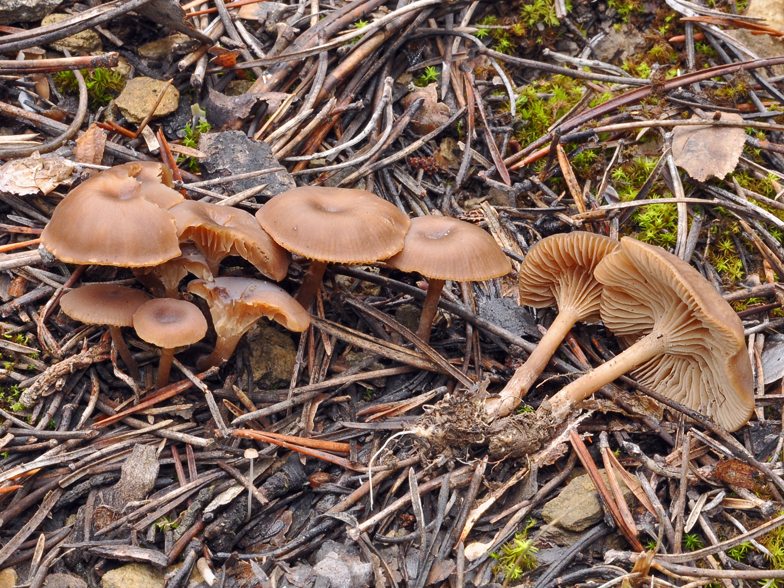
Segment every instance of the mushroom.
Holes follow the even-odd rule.
[[[162,286],[167,298],[177,298],[178,286],[180,281],[189,273],[208,281],[212,281],[213,275],[205,257],[193,243],[180,243],[182,255],[152,268],[140,268],[133,273],[147,286],[153,288],[157,288],[159,292]]]
[[[192,241],[205,257],[213,275],[217,277],[220,262],[229,255],[238,255],[249,261],[264,275],[279,282],[286,276],[290,259],[289,254],[266,233],[259,226],[252,215],[240,209],[195,201],[185,201],[171,209],[170,213],[174,216],[180,241]]]
[[[102,172],[92,177],[70,192],[59,204],[41,235],[41,241],[45,248],[57,258],[65,263],[107,265],[133,268],[157,265],[180,255],[179,242],[173,217],[165,210],[183,199],[178,192],[153,181],[140,181],[136,178],[143,172],[142,164],[125,164]]]
[[[256,213],[256,218],[263,229],[285,249],[312,260],[295,299],[306,309],[310,307],[321,282],[328,263],[362,264],[388,258],[402,249],[405,236],[411,223],[409,217],[393,205],[369,192],[358,190],[320,187],[299,187],[275,196]]]
[[[253,497],[252,492],[254,481],[254,459],[259,457],[258,451],[254,448],[247,448],[244,453],[244,458],[249,460],[250,464],[249,466],[248,487],[248,505],[247,520],[250,520],[252,512],[252,501]]]
[[[205,335],[208,327],[207,322],[198,307],[188,301],[167,298],[151,300],[141,305],[133,316],[133,325],[138,336],[145,341],[162,348],[156,381],[156,389],[160,389],[167,384],[174,353],[176,348],[193,344],[202,339]]]
[[[579,321],[598,320],[602,286],[593,276],[594,269],[605,256],[618,248],[618,242],[607,237],[583,231],[552,235],[541,240],[530,249],[519,269],[519,291],[522,304],[537,308],[558,307],[558,315],[526,362],[516,370],[513,376],[501,392],[499,398],[489,400],[484,407],[492,417],[507,416],[516,408],[529,389],[544,370],[550,359],[575,323]]]
[[[425,342],[429,341],[431,329],[445,281],[449,280],[461,282],[482,281],[503,276],[511,271],[511,264],[501,249],[487,232],[470,223],[443,216],[421,216],[413,219],[402,251],[385,261],[388,265],[405,272],[416,272],[429,279],[429,284],[420,319],[417,335]]]
[[[115,347],[135,380],[140,381],[140,374],[136,363],[133,359],[121,333],[121,327],[132,326],[134,314],[139,307],[150,299],[149,295],[139,290],[112,284],[86,284],[79,288],[66,293],[60,298],[60,305],[63,311],[72,318],[86,324],[101,325],[107,325]]]
[[[209,305],[214,327],[217,337],[215,349],[210,355],[199,359],[197,366],[200,370],[220,365],[228,360],[242,337],[255,323],[260,317],[267,317],[281,324],[290,331],[302,332],[310,325],[310,318],[306,310],[284,290],[275,284],[250,278],[230,277],[218,277],[212,282],[197,279],[188,283],[187,290],[205,299]]]
[[[730,432],[737,430],[749,420],[754,408],[752,367],[746,350],[743,325],[731,307],[699,273],[685,262],[660,248],[624,236],[617,251],[606,256],[597,266],[594,277],[603,285],[600,313],[605,326],[629,346],[625,351],[565,387],[550,399],[551,411],[556,420],[561,420],[573,405],[630,370],[641,383],[711,418]]]

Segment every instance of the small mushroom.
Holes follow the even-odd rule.
[[[62,297],[59,303],[64,313],[72,318],[86,324],[101,325],[107,325],[115,347],[135,380],[140,381],[139,370],[122,336],[121,327],[128,327],[133,325],[133,315],[139,307],[150,299],[149,295],[139,290],[112,284],[86,284],[79,288],[66,293]]]
[[[310,325],[310,316],[285,290],[274,284],[249,278],[229,277],[218,277],[212,282],[197,279],[188,283],[187,290],[205,299],[209,305],[214,327],[217,337],[215,349],[210,355],[199,359],[197,366],[200,370],[220,365],[228,360],[242,337],[261,317],[266,317],[281,324],[290,331],[302,332]]]
[[[194,201],[186,201],[170,209],[170,213],[174,216],[180,241],[192,241],[205,257],[213,276],[217,276],[220,262],[229,255],[239,255],[251,263],[266,277],[279,281],[286,276],[290,259],[289,254],[264,231],[259,226],[251,214],[239,209]]]
[[[164,291],[164,295],[169,298],[177,298],[178,287],[181,280],[190,273],[201,279],[212,281],[213,275],[205,257],[193,243],[180,243],[182,255],[152,268],[139,268],[133,272],[142,283],[154,290],[160,291],[161,286]]]
[[[521,303],[537,308],[557,307],[559,312],[555,320],[525,363],[517,369],[497,399],[488,400],[485,407],[489,415],[496,417],[507,416],[516,408],[529,389],[544,370],[548,362],[575,323],[579,321],[598,320],[602,286],[593,276],[594,269],[605,256],[619,247],[617,242],[607,237],[582,231],[552,235],[541,240],[529,250],[519,270],[519,288]]]
[[[248,483],[248,505],[247,520],[250,520],[252,511],[252,489],[254,482],[254,459],[259,457],[259,452],[254,448],[247,448],[244,453],[244,458],[250,460]]]
[[[70,192],[59,204],[41,235],[41,243],[56,258],[67,263],[105,265],[134,268],[157,265],[180,255],[179,242],[173,217],[165,210],[183,199],[179,193],[155,181],[140,181],[135,177],[143,173],[141,164],[125,164],[102,172],[92,177]]]
[[[426,342],[429,341],[431,329],[445,281],[449,280],[461,282],[482,281],[503,276],[511,271],[511,264],[501,249],[487,232],[470,223],[447,217],[431,215],[413,218],[402,251],[385,261],[388,265],[405,272],[416,272],[428,278],[429,284],[420,319],[417,335]]]
[[[275,196],[256,213],[256,218],[263,229],[279,244],[287,250],[312,260],[296,298],[303,307],[309,308],[320,285],[328,263],[362,264],[388,258],[402,249],[404,237],[410,226],[410,220],[407,215],[388,202],[366,191],[323,187],[299,187]]]
[[[160,389],[168,383],[171,365],[176,348],[190,345],[200,340],[205,336],[208,326],[206,320],[197,306],[187,301],[167,298],[151,300],[140,306],[133,316],[133,325],[138,336],[145,341],[162,348],[155,388]]]
[[[711,418],[730,432],[737,430],[749,420],[754,408],[752,368],[745,345],[743,325],[733,310],[712,285],[687,263],[660,248],[624,236],[619,250],[606,256],[595,269],[595,277],[603,286],[600,313],[605,326],[629,346],[625,351],[563,388],[550,399],[551,411],[556,420],[561,420],[573,405],[630,370],[642,384]]]

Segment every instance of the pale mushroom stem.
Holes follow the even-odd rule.
[[[597,368],[592,370],[563,388],[559,392],[549,399],[552,414],[556,421],[561,421],[565,418],[572,406],[583,400],[597,390],[608,384],[629,371],[664,352],[666,338],[659,330],[654,330],[621,353],[617,355]]]
[[[524,364],[517,369],[500,394],[499,398],[489,400],[485,407],[488,414],[496,418],[509,415],[519,405],[521,400],[527,393],[544,370],[552,357],[575,323],[581,318],[576,312],[560,311],[548,330]]]
[[[429,279],[427,294],[424,302],[419,324],[417,334],[424,342],[428,343],[429,341],[433,323],[445,282],[444,280],[434,279]]]
[[[137,382],[141,380],[141,375],[137,365],[131,354],[123,337],[119,326],[109,326],[109,330],[115,347],[130,373],[132,378]]]
[[[175,348],[164,348],[161,350],[161,354],[156,381],[156,389],[160,389],[167,385],[169,380],[171,367],[174,355]]]
[[[211,367],[216,367],[221,365],[230,358],[243,335],[245,330],[235,335],[227,336],[218,336],[215,347],[212,353],[201,357],[197,362],[197,366],[198,370],[203,371]]]
[[[308,311],[315,297],[322,280],[328,263],[322,261],[312,260],[310,266],[305,275],[301,287],[294,298]]]

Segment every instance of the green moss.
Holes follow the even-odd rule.
[[[770,564],[770,568],[778,570],[784,569],[784,528],[778,527],[758,540],[766,547],[771,555],[767,557]],[[771,580],[764,580],[759,582],[759,586],[767,586],[771,588],[782,588],[784,584],[781,579],[773,579]],[[784,511],[780,511],[775,515],[779,516],[784,514]]]
[[[190,123],[187,123],[184,128],[185,135],[182,140],[182,146],[197,149],[199,140],[201,134],[211,131],[211,125],[205,120],[201,120],[194,129]],[[179,155],[177,159],[177,165],[187,160],[187,166],[192,173],[200,173],[200,170],[197,159],[183,155]]]
[[[636,12],[642,12],[642,8],[640,0],[608,0],[608,6],[615,9],[623,21],[624,22],[628,22],[631,15]]]
[[[423,74],[419,77],[415,78],[413,82],[415,86],[421,87],[425,87],[431,83],[438,81],[440,75],[435,66],[427,66]]]
[[[88,94],[93,106],[103,106],[107,104],[124,88],[126,81],[119,72],[104,68],[97,68],[93,70],[81,70],[87,88]],[[78,85],[74,71],[61,71],[53,74],[53,79],[59,91],[70,93],[78,93]]]
[[[539,82],[525,86],[516,101],[516,110],[520,119],[527,125],[516,133],[515,137],[523,146],[541,137],[553,123],[577,103],[583,95],[583,88],[577,80],[556,74],[550,80]],[[551,94],[546,98],[540,98],[537,94]]]
[[[538,566],[535,555],[539,550],[532,545],[533,541],[527,538],[527,533],[535,524],[535,519],[529,519],[524,530],[516,534],[513,540],[503,545],[498,553],[491,553],[490,556],[499,562],[493,569],[496,575],[503,574],[507,583],[516,580],[524,573],[533,570]]]

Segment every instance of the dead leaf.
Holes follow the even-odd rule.
[[[414,101],[420,98],[424,98],[424,102],[416,114],[413,118],[410,126],[417,133],[423,135],[433,131],[447,122],[450,115],[450,109],[448,105],[438,101],[437,87],[437,83],[432,83],[424,88],[418,89],[408,94],[402,99],[401,104],[404,109],[409,107]]]
[[[106,138],[106,132],[94,123],[93,123],[85,133],[76,139],[76,146],[74,150],[74,158],[77,162],[98,165],[100,164],[103,157]]]
[[[240,19],[257,21],[265,21],[269,14],[287,7],[287,5],[279,2],[266,1],[254,4],[247,4],[240,7],[238,12],[238,16]]]
[[[0,192],[7,192],[18,195],[36,194],[40,191],[45,195],[70,178],[75,167],[73,163],[61,157],[51,157],[43,158],[36,151],[32,156],[11,161],[0,167]]]
[[[759,472],[750,465],[735,459],[721,461],[714,467],[714,476],[717,480],[751,490],[759,490],[761,479],[757,480]]]
[[[694,180],[702,182],[711,176],[722,179],[736,168],[745,142],[745,130],[741,127],[727,127],[715,125],[698,126],[682,126],[674,128],[672,152],[676,165],[684,169]],[[716,113],[726,120],[743,120],[740,115],[733,113]],[[691,120],[704,120],[693,116]]]
[[[249,117],[252,109],[257,103],[263,101],[267,102],[269,112],[274,112],[289,95],[281,92],[255,93],[244,94],[237,96],[227,96],[210,88],[208,96],[203,104],[208,122],[217,130],[239,130],[242,126],[245,119]]]
[[[240,50],[230,50],[219,47],[211,47],[208,51],[209,54],[215,56],[210,59],[210,62],[220,67],[231,67],[236,65],[237,59],[240,54]]]

